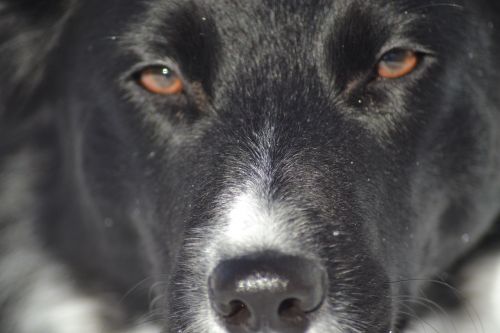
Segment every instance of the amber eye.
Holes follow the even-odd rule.
[[[137,80],[138,84],[148,91],[155,94],[164,95],[175,95],[180,94],[184,91],[184,86],[182,81],[178,74],[173,71],[169,68],[165,66],[156,66],[150,67],[144,69],[137,74]]]
[[[390,79],[395,79],[403,77],[411,73],[417,67],[419,60],[419,56],[417,52],[406,50],[402,50],[399,49],[390,51],[384,55],[379,62],[377,67],[378,75],[383,78]]]

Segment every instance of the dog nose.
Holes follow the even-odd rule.
[[[209,289],[212,306],[221,317],[228,331],[232,333],[244,333],[264,331],[299,333],[305,332],[309,326],[310,315],[321,307],[326,294],[326,285],[327,279],[325,270],[318,263],[305,258],[278,254],[273,252],[242,257],[221,262],[214,270],[209,279]]]

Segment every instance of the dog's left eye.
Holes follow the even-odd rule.
[[[400,49],[395,49],[384,54],[379,62],[377,66],[377,72],[379,77],[387,79],[396,79],[401,78],[409,74],[415,70],[419,62],[419,55],[417,52],[408,50]]]
[[[182,80],[178,74],[166,66],[152,66],[141,70],[136,75],[136,80],[139,85],[148,91],[154,94],[165,95],[177,95],[182,93],[184,89],[184,85]]]

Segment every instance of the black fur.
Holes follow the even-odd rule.
[[[188,285],[193,277],[206,274],[188,263],[202,254],[200,230],[220,229],[221,196],[248,180],[259,180],[268,202],[283,201],[304,215],[311,227],[303,237],[304,246],[326,266],[329,278],[329,302],[344,310],[334,315],[344,332],[387,332],[405,328],[406,318],[397,298],[402,295],[416,296],[426,280],[442,272],[469,251],[488,232],[500,210],[500,69],[500,6],[496,0],[406,0],[222,1],[118,1],[0,0],[0,67],[3,77],[0,93],[0,158],[2,171],[15,154],[28,151],[35,161],[36,184],[15,195],[37,195],[36,204],[18,208],[31,215],[34,233],[48,255],[65,264],[81,281],[82,288],[100,294],[113,292],[130,313],[152,312],[166,333],[192,329],[193,309],[206,299],[205,285]],[[133,75],[140,66],[160,62],[180,70],[187,85],[185,95],[173,97],[155,96],[138,87]],[[415,48],[426,53],[414,74],[397,80],[380,80],[373,73],[379,56],[393,47]],[[9,231],[19,223],[7,208],[0,212],[0,246],[12,250],[26,245]],[[12,308],[12,301],[0,298],[3,309]],[[147,290],[155,286],[153,306]],[[255,168],[265,169],[264,179]],[[0,198],[10,195],[0,188]],[[463,235],[468,235],[471,241],[464,244]],[[24,170],[14,176],[25,177]],[[0,318],[7,322],[5,310]],[[270,157],[264,166],[263,155]]]

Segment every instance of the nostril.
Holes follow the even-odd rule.
[[[250,311],[247,306],[243,302],[236,300],[229,302],[230,307],[230,311],[228,315],[224,316],[227,322],[228,323],[234,325],[242,325],[246,323],[249,319],[251,315]]]
[[[300,300],[292,298],[290,298],[283,301],[280,305],[278,310],[278,314],[281,319],[290,322],[297,323],[306,320],[306,312],[302,309]]]

